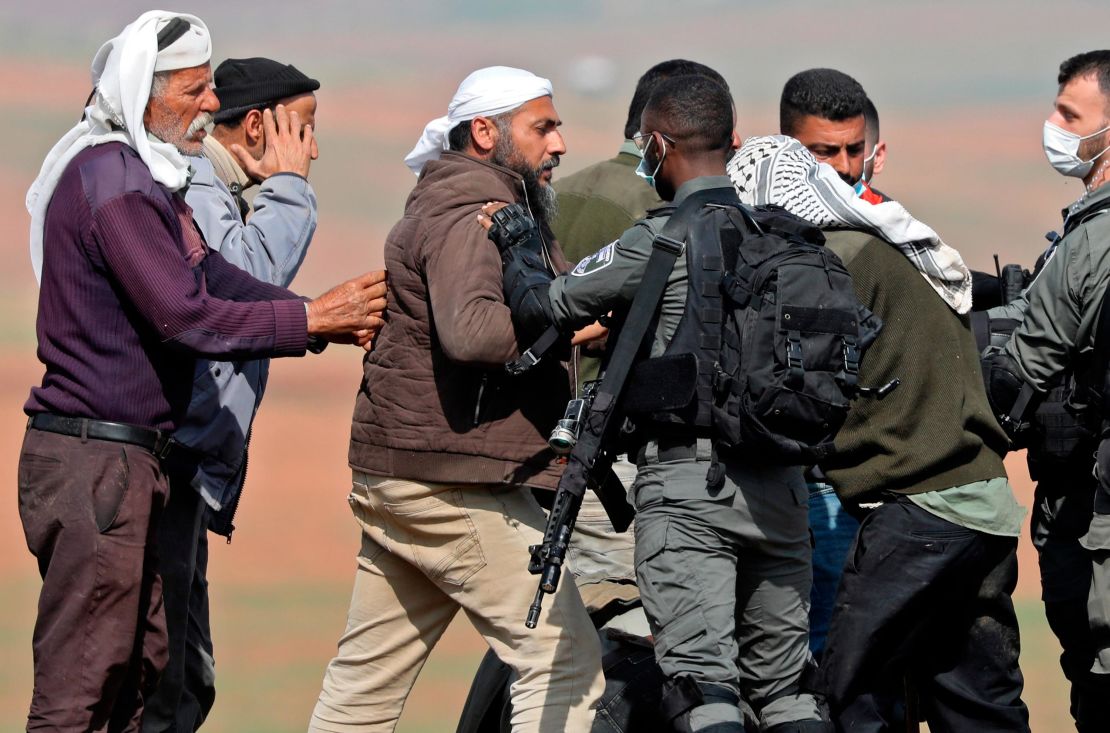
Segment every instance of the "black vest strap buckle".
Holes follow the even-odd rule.
[[[801,334],[795,330],[787,333],[787,348],[786,359],[789,370],[789,378],[795,382],[804,380],[804,366],[801,339]]]
[[[842,337],[842,345],[844,364],[844,370],[848,375],[855,376],[859,375],[860,357],[860,352],[856,340],[849,336]]]
[[[662,234],[658,234],[653,241],[653,247],[664,251],[676,257],[681,256],[685,250],[685,243],[676,240]]]

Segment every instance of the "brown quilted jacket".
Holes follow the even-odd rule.
[[[545,442],[570,397],[566,367],[552,359],[520,377],[509,377],[502,366],[521,352],[502,293],[502,268],[499,253],[475,218],[482,205],[493,200],[526,203],[522,178],[510,170],[458,153],[445,152],[440,160],[428,163],[407,201],[404,216],[393,228],[385,243],[385,259],[389,274],[387,322],[364,361],[364,378],[355,402],[349,457],[350,466],[367,473],[421,481],[460,483],[508,483],[553,488],[562,470]],[[568,269],[563,254],[545,226],[545,239],[556,273]]]

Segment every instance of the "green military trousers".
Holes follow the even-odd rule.
[[[808,494],[800,467],[750,467],[727,461],[724,484],[714,491],[706,486],[712,448],[706,439],[695,443],[650,442],[639,452],[637,478],[632,491],[636,511],[635,554],[637,580],[655,640],[656,658],[670,681],[686,676],[703,688],[728,688],[754,711],[763,730],[788,722],[821,720],[821,708],[812,694],[799,688],[800,679],[809,662],[808,617],[811,576],[811,550],[808,529]],[[740,725],[740,705],[730,705],[727,696],[715,696],[690,710],[679,723],[693,732],[726,722]]]

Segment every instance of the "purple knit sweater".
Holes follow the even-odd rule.
[[[38,357],[47,368],[41,386],[33,388],[24,409],[29,414],[43,412],[107,420],[173,430],[190,402],[195,357],[231,359],[304,355],[307,341],[307,322],[304,304],[293,292],[256,280],[208,249],[192,221],[192,212],[182,198],[156,183],[134,149],[119,143],[108,143],[81,151],[65,170],[51,200],[45,220],[43,263],[37,323]]]

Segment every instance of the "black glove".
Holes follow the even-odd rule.
[[[528,214],[521,204],[514,203],[506,206],[493,213],[491,217],[492,225],[488,232],[488,238],[495,243],[502,254],[511,248],[539,238],[539,230],[535,222]]]
[[[503,286],[505,301],[511,312],[519,343],[531,344],[554,322],[548,291],[554,276],[544,256],[544,247],[539,228],[521,204],[510,204],[494,213],[488,236],[499,247],[503,265]]]
[[[982,363],[986,391],[991,410],[1011,441],[1013,449],[1023,449],[1031,436],[1031,418],[1040,399],[1039,395],[1029,401],[1018,414],[1014,414],[1018,402],[1022,397],[1023,389],[1027,391],[1025,382],[1018,371],[1015,361],[1006,354],[999,352],[986,357]]]

